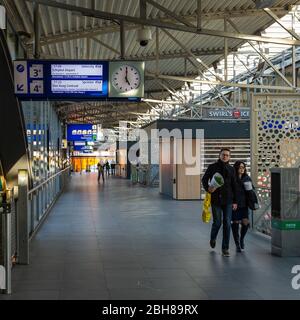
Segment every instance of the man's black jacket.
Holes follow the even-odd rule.
[[[210,165],[207,169],[202,179],[202,183],[205,190],[208,191],[209,183],[213,176],[216,172],[220,173],[224,179],[224,185],[214,191],[211,195],[211,202],[213,205],[222,206],[233,203],[236,203],[237,197],[237,185],[235,172],[233,167],[228,164],[230,163],[225,163],[220,160]]]

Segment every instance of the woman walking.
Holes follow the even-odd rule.
[[[231,224],[233,236],[236,246],[237,252],[241,252],[245,247],[244,243],[244,239],[249,227],[249,210],[247,204],[246,190],[249,190],[249,188],[252,188],[252,182],[250,177],[248,176],[245,163],[241,161],[235,161],[234,167],[236,175],[237,185],[237,206],[238,204],[237,210],[232,212],[232,226]],[[241,233],[240,230],[240,223],[241,225]]]

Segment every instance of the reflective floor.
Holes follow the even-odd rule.
[[[227,258],[221,256],[221,232],[215,250],[210,249],[209,244],[210,225],[204,224],[201,220],[201,201],[177,201],[158,195],[158,189],[131,185],[130,181],[109,177],[105,183],[98,184],[96,174],[92,173],[79,175],[78,173],[72,176],[70,184],[57,202],[45,223],[30,244],[30,266],[17,265],[13,270],[13,292],[11,296],[0,295],[1,299],[143,299],[300,299],[300,290],[294,290],[291,285],[292,276],[291,269],[296,264],[300,264],[300,258],[283,258],[275,257],[270,254],[270,240],[253,233],[248,234],[246,240],[246,252],[236,254],[231,238],[231,257]]]

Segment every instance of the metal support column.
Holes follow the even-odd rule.
[[[125,35],[124,22],[122,19],[120,22],[120,45],[121,57],[120,57],[123,61],[125,58]]]
[[[297,75],[296,68],[296,50],[295,46],[292,46],[292,74],[293,78],[292,82],[294,87],[296,87],[296,79]]]
[[[202,8],[201,3],[202,5],[201,1],[203,0],[197,0],[197,30],[201,30],[202,26],[201,27],[202,23]]]
[[[228,39],[226,38],[224,38],[224,81],[227,81],[228,79]],[[224,22],[224,32],[227,32],[227,21],[225,17]]]
[[[159,29],[160,28],[156,27],[156,74],[158,75],[160,73],[159,66]]]
[[[35,59],[39,59],[40,57],[40,23],[39,8],[39,4],[35,2],[34,5],[34,33],[35,35],[34,40],[34,57]]]
[[[293,44],[292,49],[292,83],[295,88],[296,86],[296,48]],[[292,29],[294,35],[295,33],[295,11],[292,16]]]
[[[4,254],[4,265],[1,269],[1,270],[0,289],[2,289],[5,294],[12,294],[11,283],[11,279],[12,259],[11,261],[12,253],[12,242],[11,219],[11,192],[9,192],[10,195],[8,196],[6,201],[3,205],[2,212],[2,234],[4,246],[3,248]]]

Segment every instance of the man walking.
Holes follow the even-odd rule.
[[[236,180],[234,168],[229,164],[230,156],[230,149],[226,148],[221,148],[219,156],[219,160],[208,167],[202,179],[202,183],[205,190],[211,194],[211,203],[213,218],[210,240],[210,247],[215,248],[217,236],[223,220],[223,229],[222,252],[223,256],[228,257],[230,256],[229,251],[230,234],[231,226],[232,210],[237,210],[236,195]],[[224,184],[220,188],[215,188],[209,185],[209,181],[211,180],[215,173],[221,174],[224,180]]]
[[[99,161],[97,165],[98,173],[98,183],[100,182],[100,178],[102,175],[102,179],[103,183],[105,181],[104,178],[104,166],[102,162],[100,163]]]

